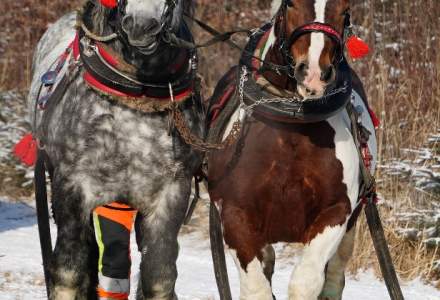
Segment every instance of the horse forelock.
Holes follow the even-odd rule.
[[[271,15],[275,15],[278,11],[282,3],[282,0],[273,0],[271,6]]]
[[[96,33],[101,35],[105,34],[105,30],[108,17],[109,17],[110,11],[103,6],[101,5],[97,5],[94,9],[92,13],[91,20],[93,24],[93,28]]]

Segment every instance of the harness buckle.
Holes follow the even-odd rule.
[[[81,38],[80,42],[83,47],[83,53],[88,57],[90,57],[94,55],[95,52],[96,54],[96,46],[90,42],[92,41],[87,37],[85,36]]]

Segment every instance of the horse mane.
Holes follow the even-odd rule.
[[[282,0],[272,0],[271,7],[271,15],[273,16],[277,13],[280,8],[280,7],[282,4]]]
[[[107,33],[105,32],[106,26],[106,22],[109,16],[110,12],[109,10],[105,8],[101,5],[96,5],[95,8],[92,13],[91,20],[94,27],[94,32],[99,35],[104,35]]]
[[[184,13],[192,17],[194,15],[195,9],[195,4],[196,4],[195,0],[180,0],[183,1],[183,9]]]

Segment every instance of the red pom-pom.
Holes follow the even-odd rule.
[[[109,8],[115,8],[117,5],[117,0],[100,0],[101,4],[106,7]]]
[[[15,156],[21,160],[21,162],[28,166],[32,166],[34,165],[36,161],[37,151],[37,141],[33,138],[32,134],[26,134],[15,146],[13,152]]]
[[[371,108],[368,108],[369,114],[371,118],[373,125],[376,130],[378,129],[381,123],[380,119],[379,119]]]
[[[368,45],[363,40],[358,37],[354,35],[347,39],[346,46],[349,54],[352,59],[359,59],[364,57],[369,53],[370,49]]]

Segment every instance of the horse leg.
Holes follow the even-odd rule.
[[[234,261],[239,272],[240,280],[240,300],[272,300],[273,298],[270,281],[267,277],[264,266],[265,268],[264,260],[260,259],[256,256],[245,268],[241,263],[239,258],[240,254],[236,251],[232,249],[230,249],[231,256],[233,257]],[[265,269],[268,270],[269,268]]]
[[[319,300],[338,300],[342,299],[342,294],[345,284],[345,276],[344,272],[347,264],[352,254],[354,245],[355,233],[355,226],[353,226],[344,236],[339,247],[337,251],[333,256],[328,263],[326,272],[326,276],[324,286],[322,291],[319,297]]]
[[[178,243],[177,239],[179,230],[183,222],[188,204],[191,182],[189,181],[184,184],[175,183],[165,186],[157,193],[158,197],[154,201],[154,209],[137,206],[143,218],[138,222],[141,233],[140,237],[142,258],[140,269],[141,273],[137,294],[137,299],[172,300],[178,299],[175,293],[175,282],[177,278],[177,273],[176,262],[178,255]]]
[[[245,210],[232,206],[224,206],[221,213],[224,230],[224,240],[230,249],[230,253],[234,260],[240,276],[240,300],[272,300],[273,298],[270,280],[273,270],[274,256],[270,245],[260,239],[262,235],[255,227]],[[240,220],[238,224],[236,220]]]
[[[98,282],[98,269],[99,251],[98,246],[95,239],[93,237],[93,241],[88,245],[90,245],[89,250],[88,273],[89,282],[88,283],[88,292],[87,299],[90,300],[98,299],[98,296],[96,290],[97,290]],[[91,229],[93,226],[93,224],[90,224]]]
[[[89,297],[90,287],[89,270],[89,262],[90,247],[94,241],[93,238],[93,233],[89,225],[88,214],[84,214],[81,206],[82,200],[78,192],[66,188],[65,182],[55,177],[52,187],[53,203],[53,210],[58,229],[57,239],[50,267],[51,279],[50,290],[51,298],[56,300],[93,299]]]
[[[345,212],[339,205],[335,205],[322,212],[316,219],[311,227],[318,232],[304,248],[301,260],[293,272],[289,286],[288,294],[290,300],[316,300],[320,293],[324,284],[325,278],[325,268],[329,260],[336,251],[346,231],[346,222],[342,222],[337,225],[337,219],[346,220],[346,215],[341,214],[341,210]],[[334,220],[336,224],[325,224],[325,220]]]

